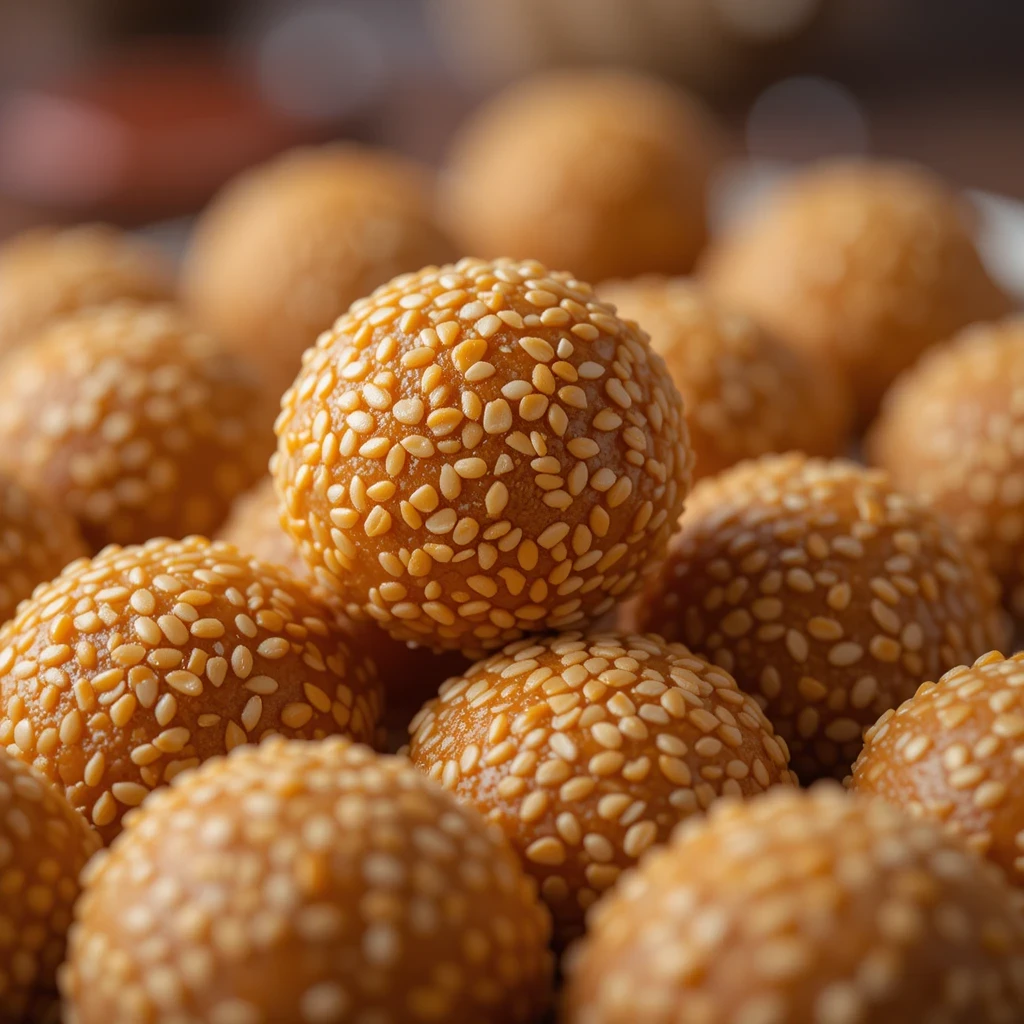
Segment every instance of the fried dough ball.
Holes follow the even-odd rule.
[[[82,312],[51,326],[32,343],[9,356],[0,375],[0,467],[45,496],[56,499],[75,516],[91,549],[98,550],[108,543],[138,543],[154,537],[213,532],[225,518],[235,497],[264,475],[273,446],[273,401],[247,367],[190,324],[173,306],[124,302]]]
[[[896,164],[844,161],[817,165],[791,179],[758,213],[729,233],[710,251],[704,268],[706,281],[715,293],[750,312],[783,340],[831,361],[853,388],[862,422],[872,417],[887,386],[932,344],[942,341],[967,324],[1000,316],[1011,308],[1011,302],[988,275],[975,246],[969,212],[960,197],[925,170]]]
[[[656,571],[689,488],[692,459],[680,398],[662,362],[637,326],[621,320],[582,283],[533,262],[467,260],[401,277],[356,304],[308,351],[302,373],[284,398],[272,471],[286,513],[284,524],[321,585],[338,596],[349,616],[378,621],[396,639],[473,655],[538,631],[570,629],[600,617]]]
[[[484,257],[536,258],[549,266],[568,269],[585,280],[596,282],[649,272],[688,273],[706,240],[706,189],[714,154],[704,113],[686,93],[655,79],[623,72],[553,72],[517,83],[475,112],[458,135],[449,156],[441,201],[447,222],[462,251]]]
[[[650,855],[591,915],[591,930],[569,965],[565,1024],[673,1024],[680,1021],[711,1021],[732,1024],[904,1024],[909,1021],[949,1024],[1002,1024],[1024,1016],[1024,920],[1021,903],[998,872],[927,822],[914,822],[881,801],[852,797],[831,784],[804,791],[780,788],[744,803],[720,803],[704,821],[685,822],[671,845]]]
[[[536,879],[555,919],[556,937],[563,942],[580,932],[585,910],[654,844],[665,841],[678,821],[707,809],[721,794],[758,794],[774,784],[796,784],[788,768],[788,752],[753,699],[739,690],[731,676],[677,644],[667,644],[656,636],[566,633],[554,638],[521,640],[473,666],[462,678],[451,679],[413,722],[409,756],[419,768],[502,828]]]
[[[298,149],[249,171],[227,185],[200,219],[183,267],[183,293],[198,318],[259,369],[277,398],[290,386],[300,368],[302,354],[349,305],[395,275],[451,259],[455,253],[433,218],[433,184],[426,170],[394,154],[350,144]]]
[[[79,902],[61,987],[74,1024],[168,1024],[188,1019],[223,1024],[328,1024],[336,1022],[527,1024],[539,1020],[550,994],[549,918],[503,836],[400,759],[375,755],[368,749],[334,737],[318,743],[272,741],[207,763],[148,800],[107,855],[89,870],[85,894]]]
[[[777,341],[751,319],[717,300],[692,280],[646,277],[628,281],[611,282],[600,289],[601,296],[615,305],[620,315],[636,321],[651,335],[652,348],[662,356],[683,399],[690,440],[696,456],[695,477],[699,479],[719,472],[742,460],[768,453],[798,450],[814,455],[843,455],[851,431],[852,409],[849,395],[832,366]]]
[[[942,515],[893,489],[884,474],[843,460],[825,461],[792,454],[755,459],[700,483],[694,491],[665,567],[631,609],[638,627],[684,643],[733,674],[742,689],[756,697],[792,752],[792,767],[804,783],[822,776],[844,777],[861,747],[862,731],[887,710],[913,694],[920,682],[1002,646],[1008,639],[997,584],[974,548],[962,542]]]
[[[375,740],[382,698],[371,653],[342,624],[335,624],[299,581],[284,569],[259,562],[227,544],[194,537],[178,542],[155,540],[141,547],[109,548],[94,559],[77,561],[52,583],[40,588],[0,632],[0,742],[10,754],[36,766],[109,841],[120,832],[122,816],[182,771],[213,756],[276,733],[313,740],[340,731],[362,742]]]

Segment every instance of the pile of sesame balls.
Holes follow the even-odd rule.
[[[111,1024],[546,1024],[903,1024],[1007,1024],[1024,1019],[1024,656],[1012,653],[1024,616],[1024,323],[979,259],[969,211],[952,188],[920,168],[864,160],[802,169],[753,216],[704,248],[706,192],[716,149],[704,111],[672,87],[627,73],[573,72],[517,84],[470,117],[440,177],[391,153],[352,144],[296,151],[229,184],[201,216],[181,273],[134,237],[100,225],[38,231],[0,246],[0,1020]]]

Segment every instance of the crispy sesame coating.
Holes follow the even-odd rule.
[[[85,545],[74,519],[60,507],[27,490],[16,481],[0,474],[0,626],[12,617],[19,602],[30,596],[36,585],[57,576],[67,563],[87,554]]]
[[[136,548],[110,547],[92,560],[80,559],[51,584],[40,587],[0,633],[0,743],[13,755],[40,768],[109,841],[120,831],[122,816],[158,787],[210,757],[276,733],[314,740],[339,731],[361,741],[373,740],[382,705],[374,662],[345,627],[333,621],[304,585],[286,571],[243,555],[230,545],[194,537],[179,541],[155,540]]]
[[[200,219],[183,267],[183,296],[199,319],[243,356],[257,364],[276,398],[289,387],[300,369],[302,353],[352,303],[395,275],[454,258],[454,250],[433,219],[433,183],[427,170],[394,154],[352,144],[296,149],[229,182]]]
[[[927,822],[914,822],[881,801],[850,797],[830,782],[807,791],[779,788],[745,803],[720,803],[705,821],[684,823],[670,846],[651,855],[592,914],[590,934],[570,959],[565,1024],[676,1024],[908,1024],[1008,1024],[1024,1016],[1024,920],[1019,901],[999,873]]]
[[[923,683],[914,696],[895,710],[887,711],[865,734],[865,746],[853,769],[851,784],[854,790],[877,794],[918,817],[938,820],[968,845],[1001,866],[1012,883],[1024,887],[1024,655],[1006,659],[994,651],[973,664],[952,669],[936,683]]]
[[[455,650],[437,654],[427,648],[412,646],[392,638],[374,622],[348,620],[358,642],[371,652],[385,694],[383,724],[388,733],[389,749],[396,750],[407,740],[409,723],[426,700],[434,696],[443,680],[462,674],[471,662]],[[330,603],[330,595],[317,586],[290,536],[282,529],[279,503],[271,479],[267,479],[237,500],[230,517],[217,536],[263,561],[285,566],[301,579],[309,580],[319,598]]]
[[[209,763],[153,796],[88,875],[60,982],[71,1024],[207,1022],[211,1024],[331,1024],[335,1022],[525,1024],[538,1020],[548,1000],[551,971],[548,916],[503,836],[403,761],[336,738],[317,743],[273,741]]]
[[[56,971],[64,957],[66,936],[72,917],[72,907],[79,893],[78,877],[90,855],[100,846],[98,837],[58,791],[32,769],[0,751],[0,953],[0,1022],[45,1021],[56,1002]]]
[[[796,784],[788,769],[788,753],[754,699],[740,691],[731,676],[678,644],[668,644],[656,636],[568,633],[554,638],[521,640],[475,665],[461,678],[450,679],[413,722],[410,757],[419,768],[501,827],[538,881],[562,941],[580,932],[585,911],[652,845],[666,840],[677,822],[706,809],[722,794],[741,796],[759,793],[777,783]]]
[[[71,228],[37,228],[21,234],[0,246],[0,354],[23,343],[52,320],[86,308],[97,306],[119,299],[164,300],[173,296],[173,270],[159,253],[144,243],[106,225],[84,225]]]
[[[6,358],[0,380],[0,466],[46,496],[53,495],[74,515],[94,552],[108,543],[137,543],[156,537],[212,532],[225,519],[233,499],[263,475],[272,447],[273,402],[246,365],[224,352],[209,336],[195,329],[173,306],[124,302],[78,313],[49,327],[34,342]]]
[[[815,166],[791,180],[758,214],[725,236],[710,252],[703,269],[710,288],[748,311],[784,339],[831,360],[854,389],[862,421],[870,418],[887,386],[932,343],[943,341],[967,323],[1003,315],[1012,305],[989,276],[974,245],[970,212],[964,201],[929,173],[916,167],[881,163],[838,161]]]
[[[703,110],[685,93],[654,78],[614,71],[550,73],[519,82],[479,109],[462,128],[449,155],[441,200],[446,220],[462,251],[488,257],[536,258],[550,266],[570,268],[583,279],[595,282],[649,272],[684,273],[690,270],[706,239],[705,200],[713,146]]]
[[[352,617],[373,618],[398,639],[472,654],[501,646],[529,632],[570,629],[604,614],[658,568],[689,487],[692,458],[679,394],[645,334],[595,297],[589,286],[533,262],[467,260],[398,278],[351,308],[305,357],[303,372],[285,397],[277,426],[279,446],[271,467],[286,513],[284,523],[322,586],[337,594]]]
[[[893,490],[883,473],[842,460],[827,461],[793,454],[752,459],[696,487],[662,573],[630,610],[637,626],[681,641],[733,674],[742,689],[756,697],[792,752],[792,767],[804,783],[825,775],[844,777],[860,750],[862,730],[914,692],[919,683],[1004,644],[1007,638],[997,584],[973,548],[961,542],[943,516]]]
[[[843,454],[851,432],[852,408],[849,395],[831,365],[779,342],[749,317],[718,301],[692,280],[649,276],[629,281],[610,282],[599,289],[601,297],[614,304],[620,315],[636,321],[651,335],[652,348],[662,356],[683,399],[691,444],[695,453],[695,479],[715,474],[748,457],[793,450],[828,456]]]
[[[943,512],[988,555],[993,568],[1004,584],[1004,600],[1018,618],[1024,618],[1024,317],[969,328],[947,344],[935,348],[893,386],[867,440],[869,459],[889,472],[896,486],[918,495]]]

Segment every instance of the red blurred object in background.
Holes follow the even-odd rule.
[[[138,223],[193,211],[223,182],[248,165],[316,134],[314,125],[288,117],[266,103],[255,81],[218,52],[189,46],[140,47],[111,65],[100,66],[50,86],[13,92],[0,101],[0,194],[7,203],[29,209],[49,219],[108,218],[124,223]]]

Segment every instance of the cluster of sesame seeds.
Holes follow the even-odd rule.
[[[666,365],[683,398],[690,439],[696,458],[695,475],[700,478],[717,473],[741,460],[767,453],[800,450],[811,455],[840,455],[849,436],[851,412],[849,398],[830,366],[777,341],[747,316],[718,301],[688,279],[648,277],[601,286],[600,295],[615,305],[620,314],[638,322],[651,336],[652,348],[665,359]]]
[[[972,667],[961,666],[947,673],[938,683],[925,683],[895,711],[889,710],[865,733],[865,748],[853,768],[852,785],[855,790],[876,794],[920,817],[939,821],[974,850],[1001,865],[1013,883],[1024,887],[1024,657],[1005,659],[995,651],[977,660]]]
[[[286,512],[285,524],[321,584],[341,596],[349,615],[376,619],[395,637],[441,648],[491,649],[531,632],[571,628],[603,614],[657,569],[689,488],[691,456],[679,395],[647,338],[568,274],[550,273],[537,262],[467,260],[398,278],[351,307],[305,356],[303,372],[283,400],[273,472]]]
[[[74,520],[60,508],[40,499],[15,481],[0,475],[0,626],[14,614],[19,602],[30,595],[35,586],[56,576],[71,561],[86,554],[85,546]]]
[[[0,248],[0,353],[25,342],[49,321],[76,311],[125,298],[144,300],[170,299],[173,291],[173,271],[158,254],[141,242],[105,225],[85,225],[66,229],[37,228],[15,237]]]
[[[788,752],[753,699],[739,691],[733,678],[678,644],[667,644],[658,637],[568,633],[554,638],[520,640],[449,681],[411,724],[410,758],[421,770],[502,827],[540,884],[542,895],[553,911],[560,939],[579,931],[585,911],[647,848],[666,839],[678,821],[708,808],[721,794],[743,796],[794,780],[788,770]]]
[[[39,768],[109,841],[120,829],[122,816],[155,789],[209,757],[277,733],[311,739],[341,732],[363,741],[374,740],[382,703],[374,663],[343,626],[325,619],[323,609],[290,573],[243,556],[232,546],[193,537],[180,542],[154,540],[139,548],[109,548],[94,559],[75,562],[52,584],[41,586],[0,633],[0,743],[10,754]]]
[[[222,1024],[335,1024],[407,1024],[455,1021],[524,1024],[538,1020],[550,996],[549,917],[502,835],[402,761],[334,738],[317,744],[274,741],[210,762],[153,797],[89,874],[60,983],[73,1024],[106,1024],[109,1020]]]
[[[664,80],[616,70],[561,71],[516,83],[471,116],[454,139],[442,181],[441,205],[461,251],[487,257],[537,258],[551,267],[564,268],[592,282],[653,272],[687,274],[708,237],[704,205],[713,151],[703,113],[688,95]],[[554,18],[547,11],[540,19],[549,29]]]
[[[745,803],[718,804],[704,822],[685,822],[670,847],[655,852],[592,913],[590,934],[569,964],[566,1024],[620,1024],[640,1020],[654,1024],[682,1021],[712,1024],[903,1024],[909,1021],[949,1024],[1008,1024],[1024,1016],[1024,921],[1019,900],[996,869],[973,856],[929,823],[916,823],[880,801],[853,798],[831,783],[806,791],[779,788]]]
[[[792,751],[792,767],[804,783],[826,774],[843,778],[861,747],[862,730],[914,692],[920,682],[1002,646],[1007,639],[996,582],[940,515],[892,490],[884,474],[842,460],[824,461],[793,454],[744,462],[716,478],[704,480],[695,489],[663,571],[633,612],[641,628],[681,641],[733,674],[741,688],[754,695]]]
[[[293,381],[300,368],[302,353],[352,302],[398,274],[450,259],[454,252],[433,218],[431,178],[423,168],[394,154],[352,143],[295,149],[234,179],[200,218],[183,265],[182,288],[185,300],[202,322],[260,369],[268,386],[278,398]]]
[[[56,970],[64,955],[66,934],[72,918],[72,906],[79,893],[78,876],[100,841],[62,796],[33,770],[0,752],[0,995],[0,1020],[11,1021],[51,1019],[46,1015],[56,1001]]]
[[[967,324],[1005,314],[1012,305],[987,274],[973,240],[961,199],[927,172],[904,166],[840,161],[817,166],[790,181],[765,209],[718,245],[708,256],[704,276],[713,290],[740,305],[788,341],[832,359],[854,387],[862,419],[871,416],[887,386],[931,344],[942,341]]]
[[[274,407],[249,371],[194,328],[171,306],[125,302],[79,313],[48,328],[34,343],[8,356],[0,379],[0,465],[46,495],[55,495],[78,520],[86,539],[95,551],[107,543],[137,543],[156,536],[211,532],[224,520],[233,498],[262,476],[274,442],[270,429]]]
[[[934,349],[900,379],[888,395],[867,442],[870,459],[887,470],[896,485],[923,498],[942,511],[988,554],[992,567],[1005,583],[1005,601],[1018,616],[1024,616],[1024,317],[969,328],[950,343]]]

